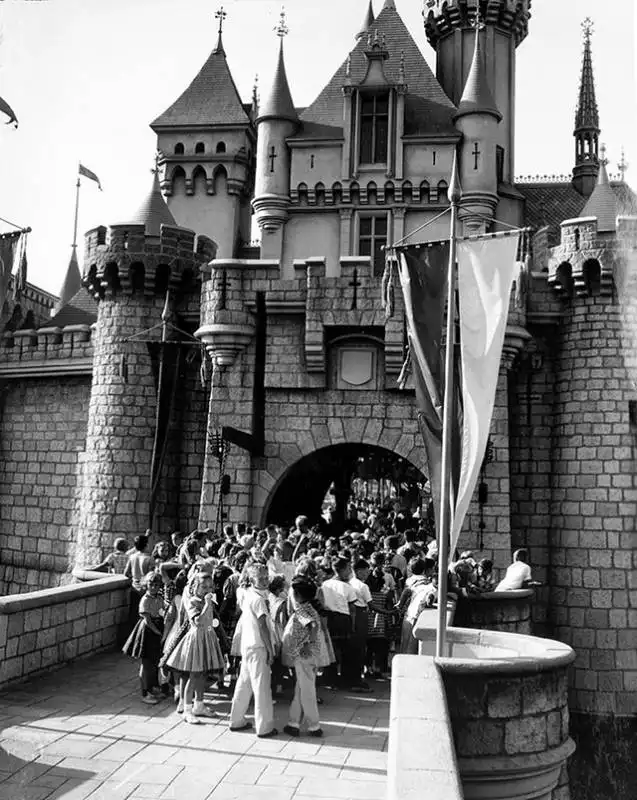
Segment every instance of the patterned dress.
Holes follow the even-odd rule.
[[[158,663],[161,655],[161,635],[157,635],[148,625],[143,615],[148,614],[154,625],[159,631],[163,631],[163,600],[160,596],[152,597],[147,593],[141,599],[139,608],[140,618],[134,628],[123,647],[123,652],[133,658],[150,660]]]
[[[214,615],[212,607],[197,597],[189,597],[183,604],[190,626],[187,632],[176,645],[166,660],[166,667],[180,672],[191,673],[203,673],[207,674],[222,671],[224,666],[224,659],[214,626]]]

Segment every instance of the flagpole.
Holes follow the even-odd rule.
[[[81,186],[79,173],[78,172],[76,187],[76,197],[75,208],[74,227],[73,242],[72,247],[75,252],[77,245],[78,216],[79,214],[79,206],[80,186]]]
[[[451,508],[452,471],[451,453],[453,421],[455,326],[456,254],[457,250],[456,229],[459,203],[461,198],[461,189],[458,176],[457,163],[457,154],[454,154],[452,173],[448,194],[451,208],[449,268],[448,279],[446,343],[444,397],[443,406],[443,430],[441,471],[442,479],[440,506],[439,542],[438,551],[438,612],[436,638],[436,657],[442,657],[445,653],[447,618],[447,594],[450,536],[452,523]]]

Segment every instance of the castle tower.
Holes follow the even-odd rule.
[[[579,219],[562,222],[561,244],[550,252],[549,281],[565,303],[560,325],[554,411],[551,506],[550,582],[551,590],[549,611],[554,637],[571,644],[577,652],[571,685],[570,709],[583,714],[628,716],[635,713],[635,649],[637,645],[637,620],[629,597],[635,582],[634,554],[636,538],[637,500],[634,475],[634,448],[637,435],[635,389],[635,321],[629,318],[637,304],[631,266],[637,257],[637,218],[617,217],[619,207],[602,158],[598,183]]]
[[[250,117],[250,106],[243,105],[229,68],[223,43],[222,28],[226,13],[222,10],[217,13],[219,28],[217,44],[193,81],[175,102],[150,124],[158,138],[159,164],[163,171],[162,189],[167,198],[168,206],[178,224],[206,235],[217,241],[220,257],[231,258],[235,256],[240,245],[249,243],[251,222],[250,199],[253,186],[256,133]]]
[[[263,233],[262,258],[281,258],[283,238],[283,227],[288,218],[288,209],[291,202],[290,193],[290,176],[291,158],[286,139],[294,133],[300,122],[293,103],[285,69],[283,46],[283,40],[288,31],[283,11],[277,31],[280,38],[279,55],[271,90],[259,112],[257,121],[258,131],[255,196],[252,204],[258,224]]]
[[[484,230],[486,224],[493,219],[498,201],[498,180],[496,164],[496,147],[498,127],[503,118],[497,107],[487,78],[482,50],[482,25],[479,18],[476,23],[474,54],[466,84],[455,117],[456,125],[463,136],[460,148],[460,177],[463,193],[458,216],[471,231]]]
[[[195,233],[177,226],[161,195],[156,173],[151,190],[129,222],[91,230],[85,236],[85,266],[83,283],[99,303],[94,339],[94,360],[85,450],[81,457],[78,500],[75,563],[79,566],[99,562],[112,546],[113,536],[124,535],[130,539],[152,525],[153,507],[166,532],[178,523],[173,493],[165,491],[171,454],[157,470],[156,453],[166,450],[157,411],[159,392],[166,398],[173,394],[173,387],[162,385],[161,375],[174,382],[177,378],[176,368],[159,372],[161,322],[179,303],[184,292],[190,289],[201,265],[215,256],[215,244],[205,237],[199,237],[195,251]],[[175,408],[167,407],[167,420]]]
[[[498,164],[500,183],[513,184],[515,173],[515,159],[514,144],[516,47],[527,37],[531,0],[487,0],[427,0],[424,12],[425,29],[428,40],[437,53],[437,78],[454,104],[459,105],[473,60],[476,17],[480,11],[486,28],[483,37],[483,52],[487,82],[493,88],[496,107],[502,115],[502,121],[497,130]]]
[[[578,106],[577,107],[574,134],[576,143],[575,158],[575,165],[573,171],[573,184],[579,193],[586,196],[590,195],[595,187],[600,166],[599,161],[599,137],[600,133],[598,108],[596,98],[591,49],[591,40],[593,28],[593,23],[588,17],[583,24],[584,38],[584,49]]]

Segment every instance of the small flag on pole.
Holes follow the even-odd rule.
[[[101,192],[102,190],[101,184],[97,175],[93,172],[80,163],[79,164],[79,175],[83,176],[96,182]]]

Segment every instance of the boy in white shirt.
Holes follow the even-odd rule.
[[[531,585],[537,585],[537,583],[532,581],[532,576],[531,569],[528,563],[528,551],[525,549],[519,549],[513,553],[513,562],[507,569],[505,577],[496,587],[495,591],[510,591],[525,588]]]
[[[336,663],[331,665],[324,672],[327,685],[336,685],[339,665],[341,678],[344,683],[348,681],[347,664],[350,663],[352,635],[355,629],[355,604],[358,598],[356,591],[350,584],[349,580],[352,575],[351,565],[348,559],[341,557],[336,557],[333,562],[334,576],[325,581],[322,586],[324,604],[328,613],[327,618],[328,628],[336,656]]]
[[[254,711],[256,735],[260,738],[269,738],[277,735],[278,731],[273,725],[273,707],[271,687],[271,666],[275,657],[270,630],[270,616],[268,604],[268,571],[265,565],[256,564],[248,568],[248,574],[251,586],[243,593],[240,602],[242,614],[240,620],[241,627],[240,648],[242,658],[240,671],[233,696],[230,719],[230,731],[247,730],[252,725],[244,718],[254,693]]]
[[[366,693],[371,691],[370,687],[361,677],[366,660],[367,640],[369,621],[369,607],[372,601],[371,592],[366,582],[370,572],[369,563],[364,559],[359,559],[354,565],[354,573],[349,580],[350,585],[355,589],[357,596],[355,603],[355,622],[351,648],[352,652],[350,681],[352,689],[357,692]]]

